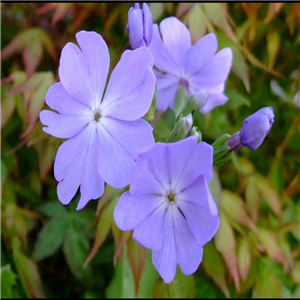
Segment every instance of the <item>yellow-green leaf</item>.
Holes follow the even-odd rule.
[[[255,174],[253,178],[255,186],[261,195],[267,202],[273,212],[277,217],[281,214],[282,206],[281,201],[277,192],[275,188],[271,182],[260,174]]]
[[[237,290],[240,291],[240,281],[238,271],[237,257],[236,250],[236,243],[234,234],[233,230],[228,221],[224,213],[220,212],[220,225],[215,237],[215,242],[217,250],[221,253],[233,277],[235,284]]]
[[[228,216],[232,219],[243,225],[248,227],[254,231],[256,230],[255,224],[253,222],[249,217],[246,212],[245,209],[245,205],[243,201],[238,195],[226,190],[222,190],[221,208],[223,211]]]

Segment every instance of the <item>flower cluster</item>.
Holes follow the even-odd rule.
[[[196,271],[202,259],[203,245],[213,238],[219,226],[218,210],[208,186],[212,173],[214,148],[201,140],[201,134],[193,125],[196,112],[204,114],[225,103],[228,98],[224,93],[225,83],[232,64],[232,51],[228,47],[216,53],[218,46],[216,36],[211,33],[204,36],[192,47],[189,29],[176,17],[165,18],[159,25],[152,23],[152,14],[145,2],[142,8],[137,3],[129,10],[127,29],[132,50],[125,50],[107,81],[110,61],[107,45],[98,33],[90,31],[79,31],[76,36],[79,47],[69,42],[62,50],[59,69],[60,82],[54,84],[47,92],[46,103],[54,111],[44,110],[40,112],[40,119],[46,133],[58,138],[66,139],[59,148],[54,162],[54,176],[58,182],[57,191],[58,198],[63,205],[69,204],[80,187],[80,198],[77,209],[82,209],[89,201],[102,197],[106,183],[117,189],[130,185],[129,190],[121,195],[114,212],[115,223],[122,230],[133,230],[133,238],[141,245],[152,250],[152,262],[166,283],[173,281],[178,264],[184,274],[189,275]],[[226,147],[236,151],[245,146],[254,150],[260,146],[274,122],[273,108],[268,107],[260,110],[245,120],[241,130],[225,143]],[[170,143],[155,140],[152,126],[143,118],[150,109],[156,88],[156,110],[163,112],[169,108],[173,111],[176,95],[183,89],[184,112],[175,112],[176,122],[170,135],[178,130],[183,132],[178,141]]]

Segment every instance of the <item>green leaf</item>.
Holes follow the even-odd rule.
[[[154,267],[152,260],[152,252],[147,250],[146,254],[145,265],[143,269],[139,285],[139,298],[152,298],[153,296],[153,290],[156,283],[160,277],[159,273],[158,273]]]
[[[222,145],[229,139],[231,135],[229,134],[224,134],[221,136],[213,142],[212,147],[217,147]]]
[[[276,58],[280,49],[280,36],[277,31],[273,31],[267,34],[267,43],[268,61],[268,67],[272,68],[274,66]]]
[[[78,230],[69,218],[70,221],[69,226],[64,236],[63,245],[63,251],[67,262],[69,266],[71,271],[75,277],[81,280],[84,278],[88,278],[90,271],[90,266],[84,269],[83,267],[89,250],[89,243],[87,237],[83,232]]]
[[[225,105],[228,109],[237,109],[245,105],[248,106],[250,106],[250,100],[242,94],[237,91],[237,90],[229,88],[226,88],[226,95],[228,96],[229,100]]]
[[[220,207],[221,199],[221,195],[222,189],[220,180],[219,175],[215,168],[213,168],[213,176],[212,180],[208,183],[210,191],[211,191],[213,198],[218,208]]]
[[[239,272],[243,281],[245,281],[248,275],[250,269],[251,263],[251,256],[249,248],[247,239],[243,238],[241,238],[238,248],[238,266]]]
[[[105,297],[108,298],[135,298],[135,292],[133,275],[130,267],[128,259],[126,253],[127,253],[126,246],[125,246],[123,250],[123,263],[118,257],[116,266],[114,270],[114,276],[112,280],[106,290]]]
[[[176,274],[173,280],[170,284],[165,284],[161,279],[156,285],[154,288],[154,295],[153,293],[154,298],[195,298],[195,293],[196,295],[194,276],[192,275],[187,276],[182,273],[179,267],[178,266],[176,273]]]
[[[188,11],[188,13],[184,19],[189,28],[193,43],[196,43],[200,38],[204,36],[206,29],[206,23],[209,22],[203,12],[202,8],[199,4],[195,3],[192,8]],[[182,4],[184,3],[179,3]]]
[[[207,275],[212,278],[217,285],[218,285],[228,299],[230,295],[226,281],[226,276],[225,265],[223,260],[220,254],[216,249],[213,242],[209,242],[204,246],[203,253],[203,257],[202,264]]]
[[[25,255],[23,253],[21,249],[21,243],[18,238],[14,237],[12,243],[13,259],[15,264],[25,292],[28,298],[46,298],[43,292],[41,279],[38,270],[37,265]]]
[[[132,271],[135,285],[135,293],[137,297],[139,293],[139,291],[140,282],[145,263],[145,261],[147,253],[147,249],[141,246],[134,241],[132,237],[128,239],[127,246],[127,253],[129,261],[130,266]]]
[[[277,192],[275,188],[271,182],[260,174],[255,174],[253,178],[255,186],[261,195],[267,202],[273,212],[277,217],[281,214],[282,206],[281,201]]]
[[[260,206],[260,202],[261,198],[259,193],[257,189],[253,180],[253,176],[249,176],[247,179],[246,184],[245,195],[247,210],[249,211],[251,218],[255,221],[257,220]]]
[[[52,202],[47,202],[41,205],[38,209],[38,211],[45,215],[49,217],[55,217],[60,218],[62,219],[67,217],[67,212],[64,206],[58,201],[50,201]]]
[[[213,160],[215,161],[217,160],[226,154],[231,150],[231,147],[227,145],[222,145],[220,146],[214,147]]]
[[[256,281],[255,283],[254,298],[281,298],[282,296],[282,285],[280,281],[274,273],[273,268],[273,264],[271,260],[267,257],[260,259],[258,263],[258,267]]]
[[[13,288],[16,284],[16,274],[13,272],[12,272],[9,264],[6,265],[2,267],[1,268],[1,298],[13,298]]]
[[[3,95],[1,92],[1,129],[3,128],[5,124],[9,121],[15,109],[15,107],[16,95],[10,96],[5,96],[5,92],[3,92]],[[6,91],[5,85],[4,87],[3,85],[2,90]]]
[[[221,208],[223,212],[225,212],[227,216],[241,224],[248,227],[252,230],[255,231],[256,229],[255,225],[251,219],[249,217],[246,212],[244,203],[243,201],[238,195],[226,190],[223,190],[222,193]]]
[[[275,235],[272,231],[260,228],[259,228],[256,234],[259,241],[270,257],[276,261],[284,265],[287,263],[285,258],[276,240],[276,236]]]
[[[236,250],[236,245],[235,238],[233,230],[228,221],[226,216],[220,211],[220,225],[215,237],[215,244],[217,249],[222,255],[233,277],[237,291],[240,291],[240,281],[238,271],[237,259]]]
[[[221,48],[230,47],[232,51],[233,55],[232,69],[237,76],[242,80],[244,85],[247,92],[250,92],[250,90],[249,69],[244,56],[238,46],[229,37],[222,33],[217,33],[218,41],[220,49]]]
[[[113,212],[119,197],[116,197],[116,198],[110,201],[104,208],[101,212],[98,222],[96,231],[95,240],[93,247],[86,260],[84,264],[84,267],[86,267],[94,257],[97,253],[99,249],[102,245],[106,238],[111,228],[111,224],[113,220]]]
[[[7,169],[5,164],[3,160],[1,158],[1,187],[3,188],[4,185],[6,181],[7,171]]]
[[[33,258],[36,262],[52,255],[62,244],[63,239],[66,232],[67,226],[67,222],[65,218],[54,218],[46,223],[43,229],[39,232],[37,240],[35,246],[33,254]]]
[[[235,36],[231,27],[228,21],[227,20],[227,7],[225,3],[202,3],[204,13],[207,18],[216,26],[226,33],[227,36],[232,40],[236,40]]]

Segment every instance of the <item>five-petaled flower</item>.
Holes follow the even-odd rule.
[[[147,150],[153,146],[154,140],[150,124],[140,118],[146,114],[151,104],[155,85],[155,77],[152,70],[153,64],[153,57],[149,49],[144,47],[133,51],[129,50],[124,52],[119,62],[113,70],[103,96],[109,68],[109,52],[106,44],[100,35],[94,32],[79,31],[76,35],[81,51],[74,43],[69,43],[63,48],[60,60],[59,75],[61,81],[53,85],[48,91],[46,97],[46,102],[50,108],[56,110],[58,114],[52,111],[44,110],[40,113],[40,122],[49,127],[43,127],[44,131],[56,137],[68,139],[59,147],[54,164],[54,176],[59,183],[57,188],[58,198],[64,204],[68,204],[72,199],[80,185],[81,196],[77,209],[83,208],[89,200],[99,198],[104,192],[104,181],[116,188],[120,188],[130,183],[137,156],[139,152]]]
[[[204,142],[197,144],[198,137],[193,136],[177,142],[168,144],[158,143],[149,151],[139,154],[132,181],[129,191],[122,194],[114,211],[114,218],[117,225],[121,230],[134,230],[133,237],[139,244],[152,250],[152,260],[155,267],[166,283],[170,283],[174,278],[178,264],[184,274],[189,275],[196,271],[202,259],[203,245],[213,238],[219,226],[218,211],[207,184],[212,178],[213,148]]]
[[[153,33],[152,40],[149,46],[154,56],[154,61],[155,67],[165,73],[155,72],[157,79],[157,110],[164,111],[168,108],[173,109],[173,104],[175,96],[179,86],[182,85],[187,95],[194,95],[200,91],[209,93],[206,105],[200,109],[202,113],[206,113],[212,110],[212,109],[225,103],[228,99],[224,93],[225,81],[229,73],[232,62],[232,52],[230,48],[225,48],[215,54],[218,46],[216,36],[212,33],[206,35],[200,39],[196,44],[192,46],[190,33],[187,27],[178,19],[174,17],[170,17],[163,20],[160,24],[161,39],[157,23],[153,25]]]
[[[131,7],[128,12],[128,20],[127,29],[129,36],[129,41],[132,49],[136,49],[140,47],[147,46],[150,44],[152,37],[152,29],[153,23],[151,11],[146,3],[143,3],[142,10],[139,3],[135,3],[134,7]]]

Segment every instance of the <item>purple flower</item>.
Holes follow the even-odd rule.
[[[207,182],[212,179],[212,168],[213,150],[211,146],[203,142],[197,144],[198,137],[193,136],[175,143],[168,144],[158,143],[149,151],[139,154],[132,182],[129,191],[122,194],[114,211],[114,218],[117,225],[121,230],[134,230],[133,237],[139,244],[152,250],[152,260],[155,267],[166,283],[171,283],[176,273],[177,263],[184,274],[189,275],[196,271],[202,259],[203,245],[212,239],[218,228],[219,224],[218,211],[208,187]]]
[[[143,7],[144,8],[140,9],[140,3],[135,3],[134,7],[131,7],[128,12],[128,20],[127,29],[129,36],[129,40],[132,50],[140,47],[147,46],[150,44],[152,37],[152,27],[153,23],[151,11],[146,3],[143,3]]]
[[[161,71],[165,73],[156,72],[157,82],[157,109],[164,112],[169,106],[172,110],[175,96],[178,89],[179,85],[183,86],[187,95],[194,95],[199,91],[207,91],[209,94],[207,104],[201,110],[202,114],[210,111],[215,107],[223,104],[229,99],[224,94],[225,81],[229,73],[232,62],[232,52],[230,48],[225,48],[215,54],[218,46],[216,36],[211,33],[206,35],[198,41],[195,45],[191,46],[191,38],[189,30],[181,21],[174,17],[170,17],[163,20],[160,24],[161,39],[157,23],[153,25],[153,35],[151,43],[149,47],[154,57],[154,65]]]
[[[274,115],[272,107],[265,107],[260,109],[255,113],[245,119],[242,126],[240,130],[240,140],[242,144],[252,150],[256,150],[262,143],[266,136],[270,130],[274,122]]]
[[[245,146],[252,150],[256,150],[260,146],[270,130],[274,122],[274,115],[272,107],[265,107],[260,109],[255,113],[251,115],[245,119],[241,128],[240,131],[237,132],[228,139],[225,144],[230,146],[233,151],[237,151],[241,149]]]
[[[89,200],[98,198],[103,194],[104,186],[104,181],[116,188],[123,187],[131,182],[132,173],[138,153],[149,149],[154,143],[152,128],[146,121],[140,119],[149,109],[153,97],[155,82],[155,77],[152,71],[153,58],[148,48],[141,48],[134,51],[126,50],[112,72],[103,97],[109,66],[109,55],[107,45],[99,34],[92,32],[80,31],[75,35],[81,50],[74,43],[69,43],[63,48],[60,60],[59,75],[61,81],[53,85],[46,94],[46,102],[48,106],[58,112],[43,110],[40,114],[41,123],[49,127],[43,127],[44,131],[56,137],[68,139],[58,149],[54,165],[54,176],[59,183],[57,188],[58,198],[65,205],[71,201],[80,185],[81,197],[77,209],[83,208]]]

